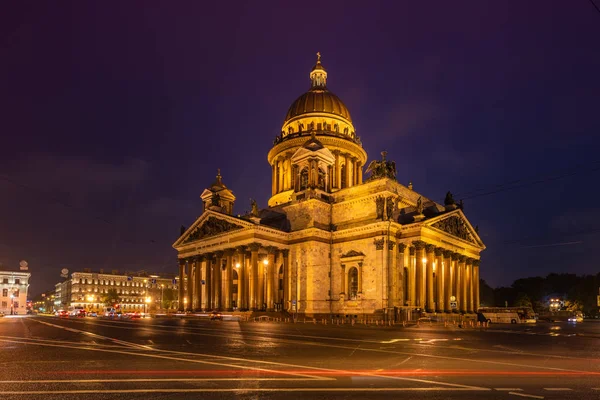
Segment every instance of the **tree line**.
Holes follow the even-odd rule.
[[[480,300],[481,306],[494,306],[503,307],[507,305],[515,307],[522,306],[530,306],[538,313],[548,311],[550,298],[559,297],[564,303],[563,309],[575,311],[581,311],[588,316],[599,316],[599,310],[597,297],[599,293],[600,283],[600,273],[595,275],[557,274],[553,273],[543,277],[530,277],[515,280],[511,286],[505,287],[492,288],[481,278],[480,283]]]

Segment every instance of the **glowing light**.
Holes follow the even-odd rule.
[[[238,268],[242,267],[241,266],[240,263],[236,263],[235,267]]]
[[[427,260],[424,256],[422,259],[422,263],[425,264],[427,263]]]
[[[268,259],[264,259],[263,262],[264,265],[268,265],[269,261],[268,263]]]
[[[152,299],[150,298],[152,297],[146,297],[145,300],[146,303],[150,303]],[[185,299],[185,302],[187,302],[187,299]]]

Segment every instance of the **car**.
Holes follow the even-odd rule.
[[[78,317],[85,317],[86,315],[86,311],[82,309],[78,309],[77,311],[76,309],[75,316]]]
[[[89,312],[87,315],[91,317],[96,317],[98,316],[97,313],[98,312]]]
[[[58,316],[60,318],[68,318],[69,316],[69,315],[68,311],[64,310],[59,310],[58,312],[57,310],[56,316]]]
[[[210,320],[222,320],[222,314],[220,312],[214,311],[210,314]]]

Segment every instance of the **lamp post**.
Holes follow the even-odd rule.
[[[163,296],[164,284],[161,284],[161,299],[160,308],[162,311],[163,307]]]
[[[144,309],[144,317],[146,317],[147,311],[147,306],[151,301],[152,300],[149,296],[145,298]]]
[[[13,315],[14,311],[14,294],[11,294],[10,298],[11,300],[11,315]]]

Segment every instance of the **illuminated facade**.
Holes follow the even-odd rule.
[[[107,295],[111,289],[116,291],[118,301],[115,302],[123,312],[139,312],[152,311],[164,308],[173,308],[177,305],[175,300],[172,305],[163,306],[161,300],[165,300],[164,291],[172,291],[177,294],[178,281],[175,276],[151,275],[146,273],[126,274],[120,274],[116,271],[112,273],[94,272],[88,270],[83,272],[73,272],[70,279],[56,284],[55,289],[55,309],[67,309],[77,307],[82,307],[88,311],[102,311],[106,306]]]
[[[225,184],[219,171],[215,182],[202,193],[203,213],[188,229],[183,229],[180,237],[173,245],[178,252],[180,281],[190,277],[179,289],[188,310],[284,310],[309,316],[326,315],[362,315],[385,314],[397,318],[414,310],[443,313],[473,313],[479,304],[479,253],[486,248],[449,192],[443,206],[396,181],[395,163],[383,158],[367,165],[367,154],[355,130],[348,110],[341,100],[327,89],[327,74],[319,57],[310,75],[311,88],[291,105],[267,158],[272,172],[271,196],[267,208],[261,209],[252,201],[252,213],[233,216],[234,194]]]
[[[31,276],[30,272],[18,271],[0,271],[0,312],[7,315],[16,314],[26,314],[27,310],[27,295],[29,284],[29,280]]]

